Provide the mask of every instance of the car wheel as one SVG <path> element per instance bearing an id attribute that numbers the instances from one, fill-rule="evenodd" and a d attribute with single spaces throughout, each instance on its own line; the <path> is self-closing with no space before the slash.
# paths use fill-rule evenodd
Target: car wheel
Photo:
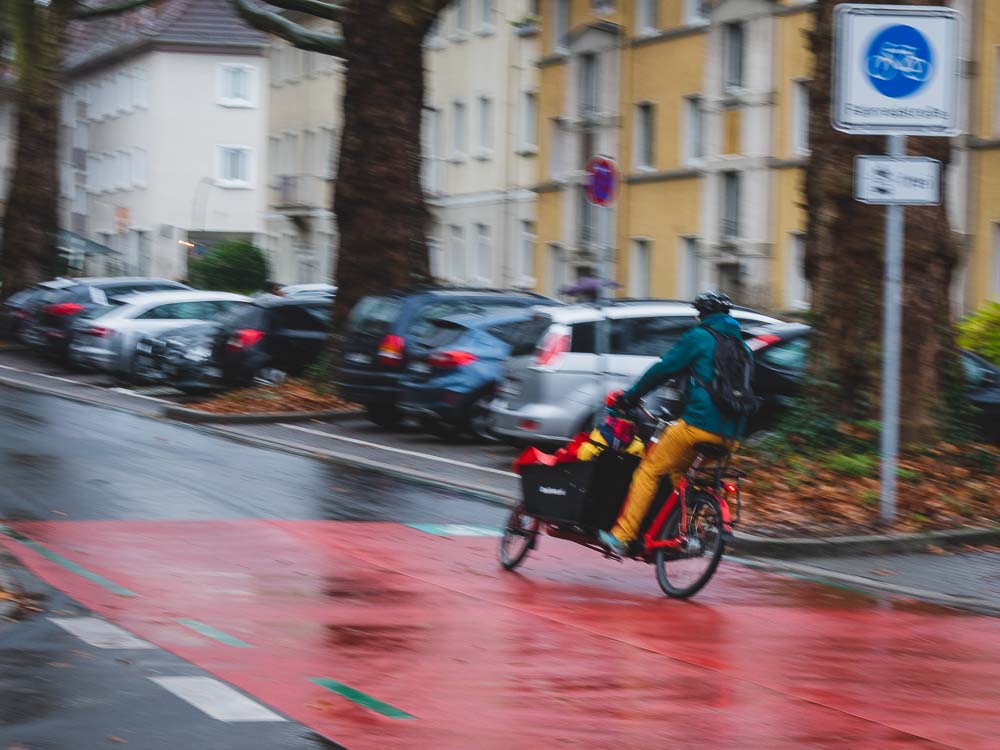
<path id="1" fill-rule="evenodd" d="M 435 436 L 443 440 L 449 441 L 455 439 L 458 431 L 451 425 L 441 420 L 428 417 L 420 417 L 418 422 L 422 431 Z"/>
<path id="2" fill-rule="evenodd" d="M 395 405 L 370 405 L 366 407 L 366 418 L 373 423 L 383 428 L 388 429 L 398 426 L 402 419 L 402 414 Z"/>
<path id="3" fill-rule="evenodd" d="M 492 417 L 490 406 L 495 397 L 492 391 L 481 393 L 472 400 L 466 408 L 465 417 L 465 427 L 467 431 L 480 441 L 496 443 L 497 439 L 492 430 Z"/>

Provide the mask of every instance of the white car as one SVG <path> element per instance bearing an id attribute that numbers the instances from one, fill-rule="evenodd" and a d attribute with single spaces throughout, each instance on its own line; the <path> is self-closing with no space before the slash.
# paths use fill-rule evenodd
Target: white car
<path id="1" fill-rule="evenodd" d="M 130 376 L 137 344 L 143 336 L 213 320 L 239 305 L 248 305 L 253 301 L 248 297 L 232 293 L 189 290 L 136 294 L 121 298 L 119 307 L 98 310 L 96 316 L 81 318 L 74 325 L 68 351 L 70 362 L 81 367 Z"/>

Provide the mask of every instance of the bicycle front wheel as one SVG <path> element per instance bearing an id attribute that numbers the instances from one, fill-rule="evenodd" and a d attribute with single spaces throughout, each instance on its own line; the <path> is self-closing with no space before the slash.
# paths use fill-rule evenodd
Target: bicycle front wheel
<path id="1" fill-rule="evenodd" d="M 719 564 L 725 548 L 725 532 L 721 513 L 716 499 L 706 492 L 687 497 L 688 511 L 687 532 L 683 537 L 680 549 L 657 549 L 654 560 L 659 585 L 665 594 L 673 598 L 688 598 L 697 593 L 711 578 Z M 679 521 L 679 510 L 674 510 L 658 537 L 663 540 L 680 538 Z"/>

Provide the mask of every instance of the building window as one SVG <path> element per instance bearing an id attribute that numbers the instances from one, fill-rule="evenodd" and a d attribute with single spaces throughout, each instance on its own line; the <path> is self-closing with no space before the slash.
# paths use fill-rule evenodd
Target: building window
<path id="1" fill-rule="evenodd" d="M 130 111 L 133 105 L 132 100 L 132 76 L 130 72 L 122 72 L 117 75 L 115 79 L 115 88 L 116 108 L 119 113 L 124 113 Z"/>
<path id="2" fill-rule="evenodd" d="M 469 10 L 469 0 L 457 0 L 456 7 L 456 30 L 460 32 L 468 32 L 470 27 Z"/>
<path id="3" fill-rule="evenodd" d="M 792 91 L 792 126 L 791 130 L 792 140 L 791 146 L 793 154 L 802 155 L 807 154 L 809 150 L 809 81 L 798 80 L 793 82 Z"/>
<path id="4" fill-rule="evenodd" d="M 680 256 L 680 267 L 678 276 L 681 281 L 681 288 L 677 291 L 685 298 L 693 298 L 700 292 L 699 256 L 699 240 L 695 237 L 683 237 L 682 242 L 682 248 Z"/>
<path id="5" fill-rule="evenodd" d="M 486 285 L 491 284 L 493 279 L 493 264 L 492 249 L 490 237 L 490 227 L 484 224 L 476 224 L 476 278 L 477 282 Z"/>
<path id="6" fill-rule="evenodd" d="M 655 33 L 657 29 L 658 20 L 657 18 L 658 0 L 637 0 L 636 32 L 641 35 Z"/>
<path id="7" fill-rule="evenodd" d="M 319 157 L 322 161 L 322 168 L 321 177 L 330 180 L 336 179 L 338 170 L 339 144 L 336 129 L 329 127 L 320 127 L 320 153 Z"/>
<path id="8" fill-rule="evenodd" d="M 221 187 L 238 188 L 247 188 L 251 186 L 252 178 L 251 170 L 252 164 L 252 149 L 245 146 L 226 145 L 218 147 L 219 153 L 218 183 Z"/>
<path id="9" fill-rule="evenodd" d="M 450 264 L 451 278 L 455 281 L 461 282 L 466 280 L 466 250 L 464 240 L 464 235 L 462 227 L 453 224 L 450 229 Z"/>
<path id="10" fill-rule="evenodd" d="M 135 148 L 132 152 L 132 157 L 131 161 L 132 167 L 132 182 L 133 186 L 142 188 L 146 187 L 147 181 L 147 155 L 145 149 L 139 148 Z"/>
<path id="11" fill-rule="evenodd" d="M 809 287 L 804 270 L 805 239 L 802 233 L 791 233 L 789 237 L 786 282 L 786 304 L 790 310 L 803 310 L 808 309 L 810 300 Z"/>
<path id="12" fill-rule="evenodd" d="M 148 105 L 148 97 L 146 71 L 142 68 L 137 68 L 132 70 L 131 81 L 131 92 L 132 102 L 135 107 L 144 108 Z"/>
<path id="13" fill-rule="evenodd" d="M 684 145 L 683 152 L 688 163 L 700 160 L 704 157 L 704 115 L 702 97 L 694 96 L 686 98 L 685 105 L 685 112 Z"/>
<path id="14" fill-rule="evenodd" d="M 484 157 L 492 154 L 494 146 L 494 116 L 493 101 L 490 97 L 484 96 L 478 97 L 479 117 L 479 145 L 480 149 L 479 156 Z"/>
<path id="15" fill-rule="evenodd" d="M 89 192 L 97 192 L 100 188 L 100 177 L 99 173 L 100 167 L 100 156 L 97 154 L 88 154 L 87 159 L 86 186 Z"/>
<path id="16" fill-rule="evenodd" d="M 630 296 L 634 298 L 647 298 L 651 296 L 650 284 L 651 272 L 651 242 L 647 239 L 633 239 L 630 249 L 628 291 Z"/>
<path id="17" fill-rule="evenodd" d="M 464 102 L 456 101 L 452 107 L 452 131 L 453 138 L 452 149 L 453 159 L 459 159 L 463 158 L 467 150 L 467 119 L 466 106 Z"/>
<path id="18" fill-rule="evenodd" d="M 557 243 L 550 243 L 547 249 L 548 273 L 548 288 L 547 293 L 552 296 L 556 296 L 565 285 L 566 267 L 562 255 L 562 249 Z"/>
<path id="19" fill-rule="evenodd" d="M 652 169 L 655 165 L 654 143 L 655 135 L 655 116 L 654 105 L 650 103 L 643 103 L 636 106 L 636 119 L 634 159 L 636 168 L 641 169 Z"/>
<path id="20" fill-rule="evenodd" d="M 518 285 L 524 287 L 535 287 L 535 245 L 536 239 L 534 221 L 521 221 L 520 251 L 518 258 Z"/>
<path id="21" fill-rule="evenodd" d="M 596 114 L 599 110 L 599 81 L 598 58 L 596 53 L 586 53 L 580 56 L 579 90 L 580 102 L 580 115 L 586 117 Z"/>
<path id="22" fill-rule="evenodd" d="M 551 118 L 549 125 L 550 132 L 549 147 L 549 169 L 550 177 L 555 180 L 561 180 L 564 176 L 565 165 L 564 152 L 564 133 L 561 120 L 558 118 Z"/>
<path id="23" fill-rule="evenodd" d="M 494 7 L 494 0 L 478 0 L 479 8 L 480 12 L 479 16 L 479 31 L 482 33 L 491 33 L 493 30 L 495 8 Z"/>
<path id="24" fill-rule="evenodd" d="M 705 4 L 706 0 L 684 0 L 684 22 L 689 25 L 694 24 L 705 24 L 708 20 L 705 8 Z"/>
<path id="25" fill-rule="evenodd" d="M 100 189 L 104 192 L 109 192 L 114 190 L 116 182 L 116 158 L 114 154 L 106 153 L 102 155 L 101 164 L 101 172 Z"/>
<path id="26" fill-rule="evenodd" d="M 728 23 L 723 26 L 724 44 L 724 86 L 726 90 L 740 89 L 744 88 L 744 27 L 742 23 Z"/>
<path id="27" fill-rule="evenodd" d="M 530 92 L 523 92 L 522 97 L 520 135 L 521 144 L 519 149 L 523 152 L 532 152 L 537 151 L 538 143 L 538 98 L 536 93 Z"/>
<path id="28" fill-rule="evenodd" d="M 222 64 L 218 66 L 219 82 L 219 88 L 218 103 L 223 106 L 232 107 L 254 107 L 254 89 L 255 67 L 243 65 Z"/>
<path id="29" fill-rule="evenodd" d="M 114 77 L 108 77 L 103 80 L 101 84 L 101 96 L 100 113 L 101 117 L 109 117 L 115 113 L 115 81 Z"/>
<path id="30" fill-rule="evenodd" d="M 731 240 L 740 236 L 740 216 L 741 178 L 739 172 L 725 172 L 722 174 L 723 180 L 723 199 L 721 232 L 723 240 Z"/>
<path id="31" fill-rule="evenodd" d="M 436 279 L 443 280 L 446 274 L 446 270 L 444 262 L 444 254 L 441 242 L 437 237 L 428 237 L 428 241 L 429 260 L 431 276 Z"/>
<path id="32" fill-rule="evenodd" d="M 74 149 L 85 150 L 89 149 L 89 124 L 83 121 L 79 121 L 73 130 L 72 139 L 72 145 Z"/>
<path id="33" fill-rule="evenodd" d="M 570 15 L 570 0 L 553 0 L 554 4 L 552 22 L 552 44 L 554 49 L 559 50 L 563 50 L 566 37 L 569 31 Z"/>
<path id="34" fill-rule="evenodd" d="M 116 187 L 120 189 L 127 189 L 131 187 L 132 181 L 132 176 L 131 153 L 124 151 L 119 151 L 117 155 L 117 164 Z"/>

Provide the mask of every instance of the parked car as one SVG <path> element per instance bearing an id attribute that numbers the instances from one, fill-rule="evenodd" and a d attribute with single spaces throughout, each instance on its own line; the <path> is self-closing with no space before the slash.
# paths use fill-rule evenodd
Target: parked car
<path id="1" fill-rule="evenodd" d="M 501 438 L 520 444 L 565 442 L 579 432 L 589 430 L 600 412 L 604 396 L 610 391 L 628 386 L 675 343 L 685 331 L 697 324 L 696 311 L 689 303 L 678 301 L 623 300 L 602 304 L 584 304 L 536 310 L 546 326 L 535 352 L 512 357 L 506 364 L 504 379 L 491 406 L 492 429 Z M 753 326 L 779 323 L 777 319 L 746 308 L 734 307 L 731 314 L 742 324 Z M 598 352 L 598 322 L 605 318 L 609 326 L 609 351 L 604 356 Z M 668 387 L 659 391 L 654 398 L 668 404 L 680 402 L 680 393 Z"/>
<path id="2" fill-rule="evenodd" d="M 208 391 L 226 386 L 249 384 L 256 379 L 273 380 L 300 374 L 321 355 L 326 346 L 330 309 L 330 301 L 315 297 L 288 298 L 264 295 L 210 323 L 166 331 L 143 338 L 137 348 L 135 371 L 139 379 L 170 384 L 186 392 Z"/>
<path id="3" fill-rule="evenodd" d="M 332 300 L 336 296 L 337 287 L 333 285 L 320 283 L 310 283 L 306 284 L 300 284 L 288 285 L 281 288 L 280 291 L 283 296 L 291 298 L 308 297 L 320 297 Z"/>
<path id="4" fill-rule="evenodd" d="M 16 338 L 23 341 L 24 333 L 29 325 L 33 314 L 47 293 L 56 291 L 74 284 L 73 280 L 64 278 L 58 278 L 34 285 L 12 295 L 0 305 L 0 338 Z"/>
<path id="5" fill-rule="evenodd" d="M 403 413 L 417 418 L 428 431 L 437 434 L 451 434 L 463 429 L 479 439 L 490 439 L 489 408 L 503 374 L 503 365 L 508 356 L 531 353 L 546 324 L 541 319 L 524 310 L 486 315 L 459 315 L 430 320 L 414 338 L 408 367 L 401 385 L 400 408 Z"/>
<path id="6" fill-rule="evenodd" d="M 137 344 L 142 336 L 214 319 L 238 306 L 248 306 L 251 300 L 246 296 L 224 292 L 210 292 L 191 290 L 171 291 L 134 294 L 119 298 L 117 306 L 92 308 L 75 320 L 67 355 L 71 363 L 78 366 L 115 373 L 131 378 Z"/>
<path id="7" fill-rule="evenodd" d="M 755 391 L 764 398 L 761 412 L 762 426 L 766 426 L 784 409 L 791 405 L 797 396 L 807 363 L 811 327 L 804 324 L 785 324 L 757 331 L 757 335 L 747 343 L 755 352 Z M 1000 442 L 1000 369 L 972 352 L 961 350 L 960 359 L 965 376 L 969 401 L 977 408 L 979 427 L 986 438 L 994 442 Z"/>
<path id="8" fill-rule="evenodd" d="M 390 427 L 403 417 L 398 405 L 400 386 L 410 362 L 412 342 L 426 334 L 431 321 L 450 315 L 490 313 L 508 309 L 525 308 L 541 304 L 556 305 L 556 301 L 530 292 L 506 290 L 442 287 L 424 287 L 381 296 L 369 296 L 361 299 L 353 309 L 347 324 L 343 359 L 340 367 L 337 384 L 343 397 L 365 406 L 368 419 L 381 426 Z"/>
<path id="9" fill-rule="evenodd" d="M 83 315 L 94 316 L 115 306 L 125 297 L 133 294 L 171 290 L 189 290 L 189 286 L 167 279 L 136 277 L 119 277 L 115 278 L 76 278 L 71 285 L 45 293 L 32 319 L 31 330 L 31 342 L 49 353 L 65 357 L 68 352 L 75 322 Z"/>

